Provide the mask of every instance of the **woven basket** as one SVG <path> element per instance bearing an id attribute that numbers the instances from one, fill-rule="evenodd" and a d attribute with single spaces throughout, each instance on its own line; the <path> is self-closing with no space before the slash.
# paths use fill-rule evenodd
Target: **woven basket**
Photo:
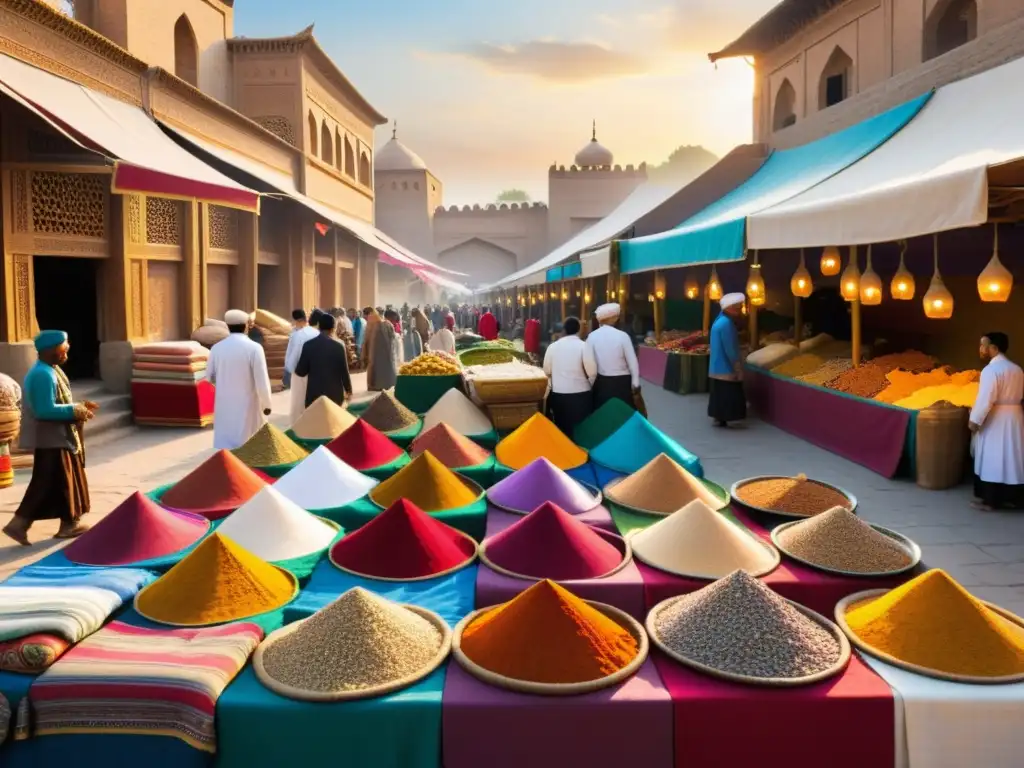
<path id="1" fill-rule="evenodd" d="M 474 392 L 479 400 L 485 404 L 523 403 L 529 401 L 541 401 L 547 392 L 548 380 L 544 378 L 515 380 L 509 379 L 489 379 L 473 378 L 473 384 Z"/>
<path id="2" fill-rule="evenodd" d="M 516 429 L 540 410 L 540 401 L 534 402 L 499 404 L 487 405 L 488 414 L 497 431 L 508 431 Z"/>
<path id="3" fill-rule="evenodd" d="M 730 487 L 730 495 L 733 505 L 760 514 L 793 520 L 806 519 L 814 515 L 786 512 L 768 508 L 755 506 L 744 501 L 741 495 L 741 491 L 744 486 L 760 481 L 780 479 L 791 480 L 792 476 L 766 475 L 747 478 L 736 482 Z M 858 503 L 854 495 L 837 486 L 813 479 L 807 478 L 805 482 L 810 482 L 830 489 L 846 497 L 847 501 L 846 507 L 851 513 L 856 514 Z"/>
<path id="4" fill-rule="evenodd" d="M 777 526 L 772 530 L 770 536 L 776 548 L 790 559 L 820 571 L 856 578 L 867 578 L 890 577 L 911 571 L 919 565 L 922 555 L 920 546 L 910 539 L 897 532 L 874 524 L 870 524 L 873 529 L 890 538 L 906 550 L 910 560 L 908 565 L 893 571 L 863 572 L 858 572 L 836 569 L 812 562 L 791 553 L 781 543 L 781 533 L 802 521 L 797 520 Z"/>

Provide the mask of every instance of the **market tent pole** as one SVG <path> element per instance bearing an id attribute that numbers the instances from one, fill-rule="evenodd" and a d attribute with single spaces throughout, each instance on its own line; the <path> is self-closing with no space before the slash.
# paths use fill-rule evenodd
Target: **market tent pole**
<path id="1" fill-rule="evenodd" d="M 750 351 L 755 351 L 758 347 L 758 308 L 747 301 L 748 315 L 749 347 Z"/>
<path id="2" fill-rule="evenodd" d="M 802 298 L 794 295 L 794 343 L 799 349 L 802 339 L 802 328 L 803 324 L 802 319 Z"/>
<path id="3" fill-rule="evenodd" d="M 653 306 L 654 312 L 655 340 L 660 340 L 662 332 L 664 320 L 663 314 L 665 297 L 666 297 L 665 286 L 666 281 L 664 275 L 661 271 L 656 271 L 654 281 L 654 299 Z"/>
<path id="4" fill-rule="evenodd" d="M 858 367 L 861 362 L 862 329 L 861 318 L 861 304 L 858 291 L 857 297 L 851 301 L 851 328 L 852 350 L 852 362 L 854 367 Z M 857 246 L 853 244 L 850 248 L 850 262 L 856 265 L 858 261 Z"/>
<path id="5" fill-rule="evenodd" d="M 710 292 L 710 275 L 708 280 L 705 284 L 703 292 L 702 332 L 702 335 L 706 337 L 709 336 L 710 328 L 711 303 Z"/>

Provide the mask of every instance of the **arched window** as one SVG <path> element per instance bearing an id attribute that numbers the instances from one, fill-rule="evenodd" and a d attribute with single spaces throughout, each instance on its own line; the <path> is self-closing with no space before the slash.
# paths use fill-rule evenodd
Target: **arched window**
<path id="1" fill-rule="evenodd" d="M 372 186 L 370 170 L 370 163 L 369 158 L 366 152 L 361 152 L 360 156 L 359 165 L 358 181 L 366 186 Z"/>
<path id="2" fill-rule="evenodd" d="M 319 129 L 317 121 L 312 111 L 309 111 L 307 120 L 308 122 L 309 144 L 309 153 L 314 156 L 318 156 L 318 147 Z"/>
<path id="3" fill-rule="evenodd" d="M 176 76 L 194 86 L 198 86 L 198 44 L 192 27 L 186 15 L 182 14 L 174 25 L 174 44 L 175 58 L 174 67 Z"/>
<path id="4" fill-rule="evenodd" d="M 783 80 L 776 94 L 773 112 L 772 125 L 773 131 L 777 131 L 794 124 L 796 120 L 796 91 L 788 79 Z"/>
<path id="5" fill-rule="evenodd" d="M 819 109 L 824 109 L 839 103 L 849 97 L 852 91 L 853 61 L 840 46 L 836 46 L 822 71 L 819 83 Z"/>
<path id="6" fill-rule="evenodd" d="M 944 54 L 969 42 L 977 37 L 977 3 L 973 0 L 939 0 L 926 22 L 924 33 L 924 59 L 928 60 Z"/>
<path id="7" fill-rule="evenodd" d="M 356 174 L 354 154 L 353 147 L 348 137 L 346 135 L 344 142 L 344 173 L 354 179 Z"/>
<path id="8" fill-rule="evenodd" d="M 329 165 L 333 165 L 333 142 L 330 129 L 325 121 L 321 126 L 321 159 Z"/>
<path id="9" fill-rule="evenodd" d="M 340 132 L 336 128 L 335 133 L 335 166 L 339 171 L 342 169 L 343 161 L 343 155 L 342 140 Z"/>

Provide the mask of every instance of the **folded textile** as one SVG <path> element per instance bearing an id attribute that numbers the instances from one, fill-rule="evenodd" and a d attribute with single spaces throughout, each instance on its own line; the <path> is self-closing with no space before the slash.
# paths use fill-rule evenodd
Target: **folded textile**
<path id="1" fill-rule="evenodd" d="M 85 586 L 46 586 L 24 587 L 2 585 L 0 589 L 0 642 L 40 633 L 57 635 L 72 643 L 76 643 L 101 627 L 109 616 L 122 605 L 123 599 L 116 593 L 107 589 Z"/>
<path id="2" fill-rule="evenodd" d="M 136 360 L 133 364 L 133 369 L 137 370 L 152 371 L 163 371 L 189 373 L 199 371 L 204 371 L 207 367 L 207 361 L 202 360 L 184 364 L 171 363 L 143 362 Z"/>
<path id="3" fill-rule="evenodd" d="M 157 578 L 153 572 L 138 568 L 85 568 L 75 565 L 53 565 L 37 564 L 22 568 L 0 585 L 0 590 L 14 586 L 24 587 L 35 586 L 55 587 L 88 586 L 114 591 L 123 601 L 129 601 L 144 587 Z"/>
<path id="4" fill-rule="evenodd" d="M 191 355 L 186 356 L 180 355 L 143 355 L 135 354 L 132 359 L 136 362 L 167 363 L 177 365 L 192 364 L 190 363 L 208 361 L 209 355 L 208 350 L 203 349 L 202 353 L 197 352 Z"/>
<path id="5" fill-rule="evenodd" d="M 205 369 L 192 372 L 187 371 L 175 372 L 164 370 L 144 370 L 133 366 L 132 373 L 133 380 L 147 380 L 162 381 L 166 380 L 195 382 L 200 381 L 205 379 L 206 373 Z"/>
<path id="6" fill-rule="evenodd" d="M 202 751 L 216 752 L 215 710 L 218 699 L 231 680 L 240 672 L 264 635 L 255 623 L 238 623 L 202 629 L 151 629 L 114 621 L 70 650 L 34 682 L 29 692 L 36 735 L 83 733 L 101 734 L 106 733 L 174 736 Z"/>
<path id="7" fill-rule="evenodd" d="M 152 385 L 165 385 L 182 386 L 194 389 L 199 383 L 208 383 L 205 378 L 195 379 L 189 373 L 188 378 L 182 379 L 152 378 L 142 377 L 137 373 L 133 373 L 133 377 L 130 381 L 131 384 Z"/>
<path id="8" fill-rule="evenodd" d="M 172 342 L 154 342 L 134 347 L 133 352 L 134 355 L 158 355 L 189 356 L 203 353 L 206 349 L 202 345 L 197 342 L 191 341 L 176 341 Z"/>
<path id="9" fill-rule="evenodd" d="M 0 671 L 28 674 L 35 674 L 44 670 L 50 666 L 70 647 L 70 643 L 62 637 L 52 634 L 40 634 L 36 633 L 10 641 L 0 642 Z"/>

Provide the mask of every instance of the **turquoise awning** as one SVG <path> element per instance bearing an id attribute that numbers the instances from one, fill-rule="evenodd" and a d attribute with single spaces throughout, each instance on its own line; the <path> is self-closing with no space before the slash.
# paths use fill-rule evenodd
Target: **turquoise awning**
<path id="1" fill-rule="evenodd" d="M 563 279 L 563 266 L 559 266 L 546 270 L 545 282 L 556 282 Z"/>
<path id="2" fill-rule="evenodd" d="M 580 277 L 582 274 L 582 263 L 578 261 L 564 265 L 562 275 L 562 279 L 566 280 Z"/>
<path id="3" fill-rule="evenodd" d="M 747 216 L 783 202 L 813 187 L 866 156 L 898 132 L 915 117 L 932 95 L 928 93 L 839 132 L 799 147 L 773 152 L 757 172 L 744 183 L 668 232 L 645 237 L 620 241 L 620 270 L 624 274 L 690 265 L 739 261 L 744 258 Z"/>

